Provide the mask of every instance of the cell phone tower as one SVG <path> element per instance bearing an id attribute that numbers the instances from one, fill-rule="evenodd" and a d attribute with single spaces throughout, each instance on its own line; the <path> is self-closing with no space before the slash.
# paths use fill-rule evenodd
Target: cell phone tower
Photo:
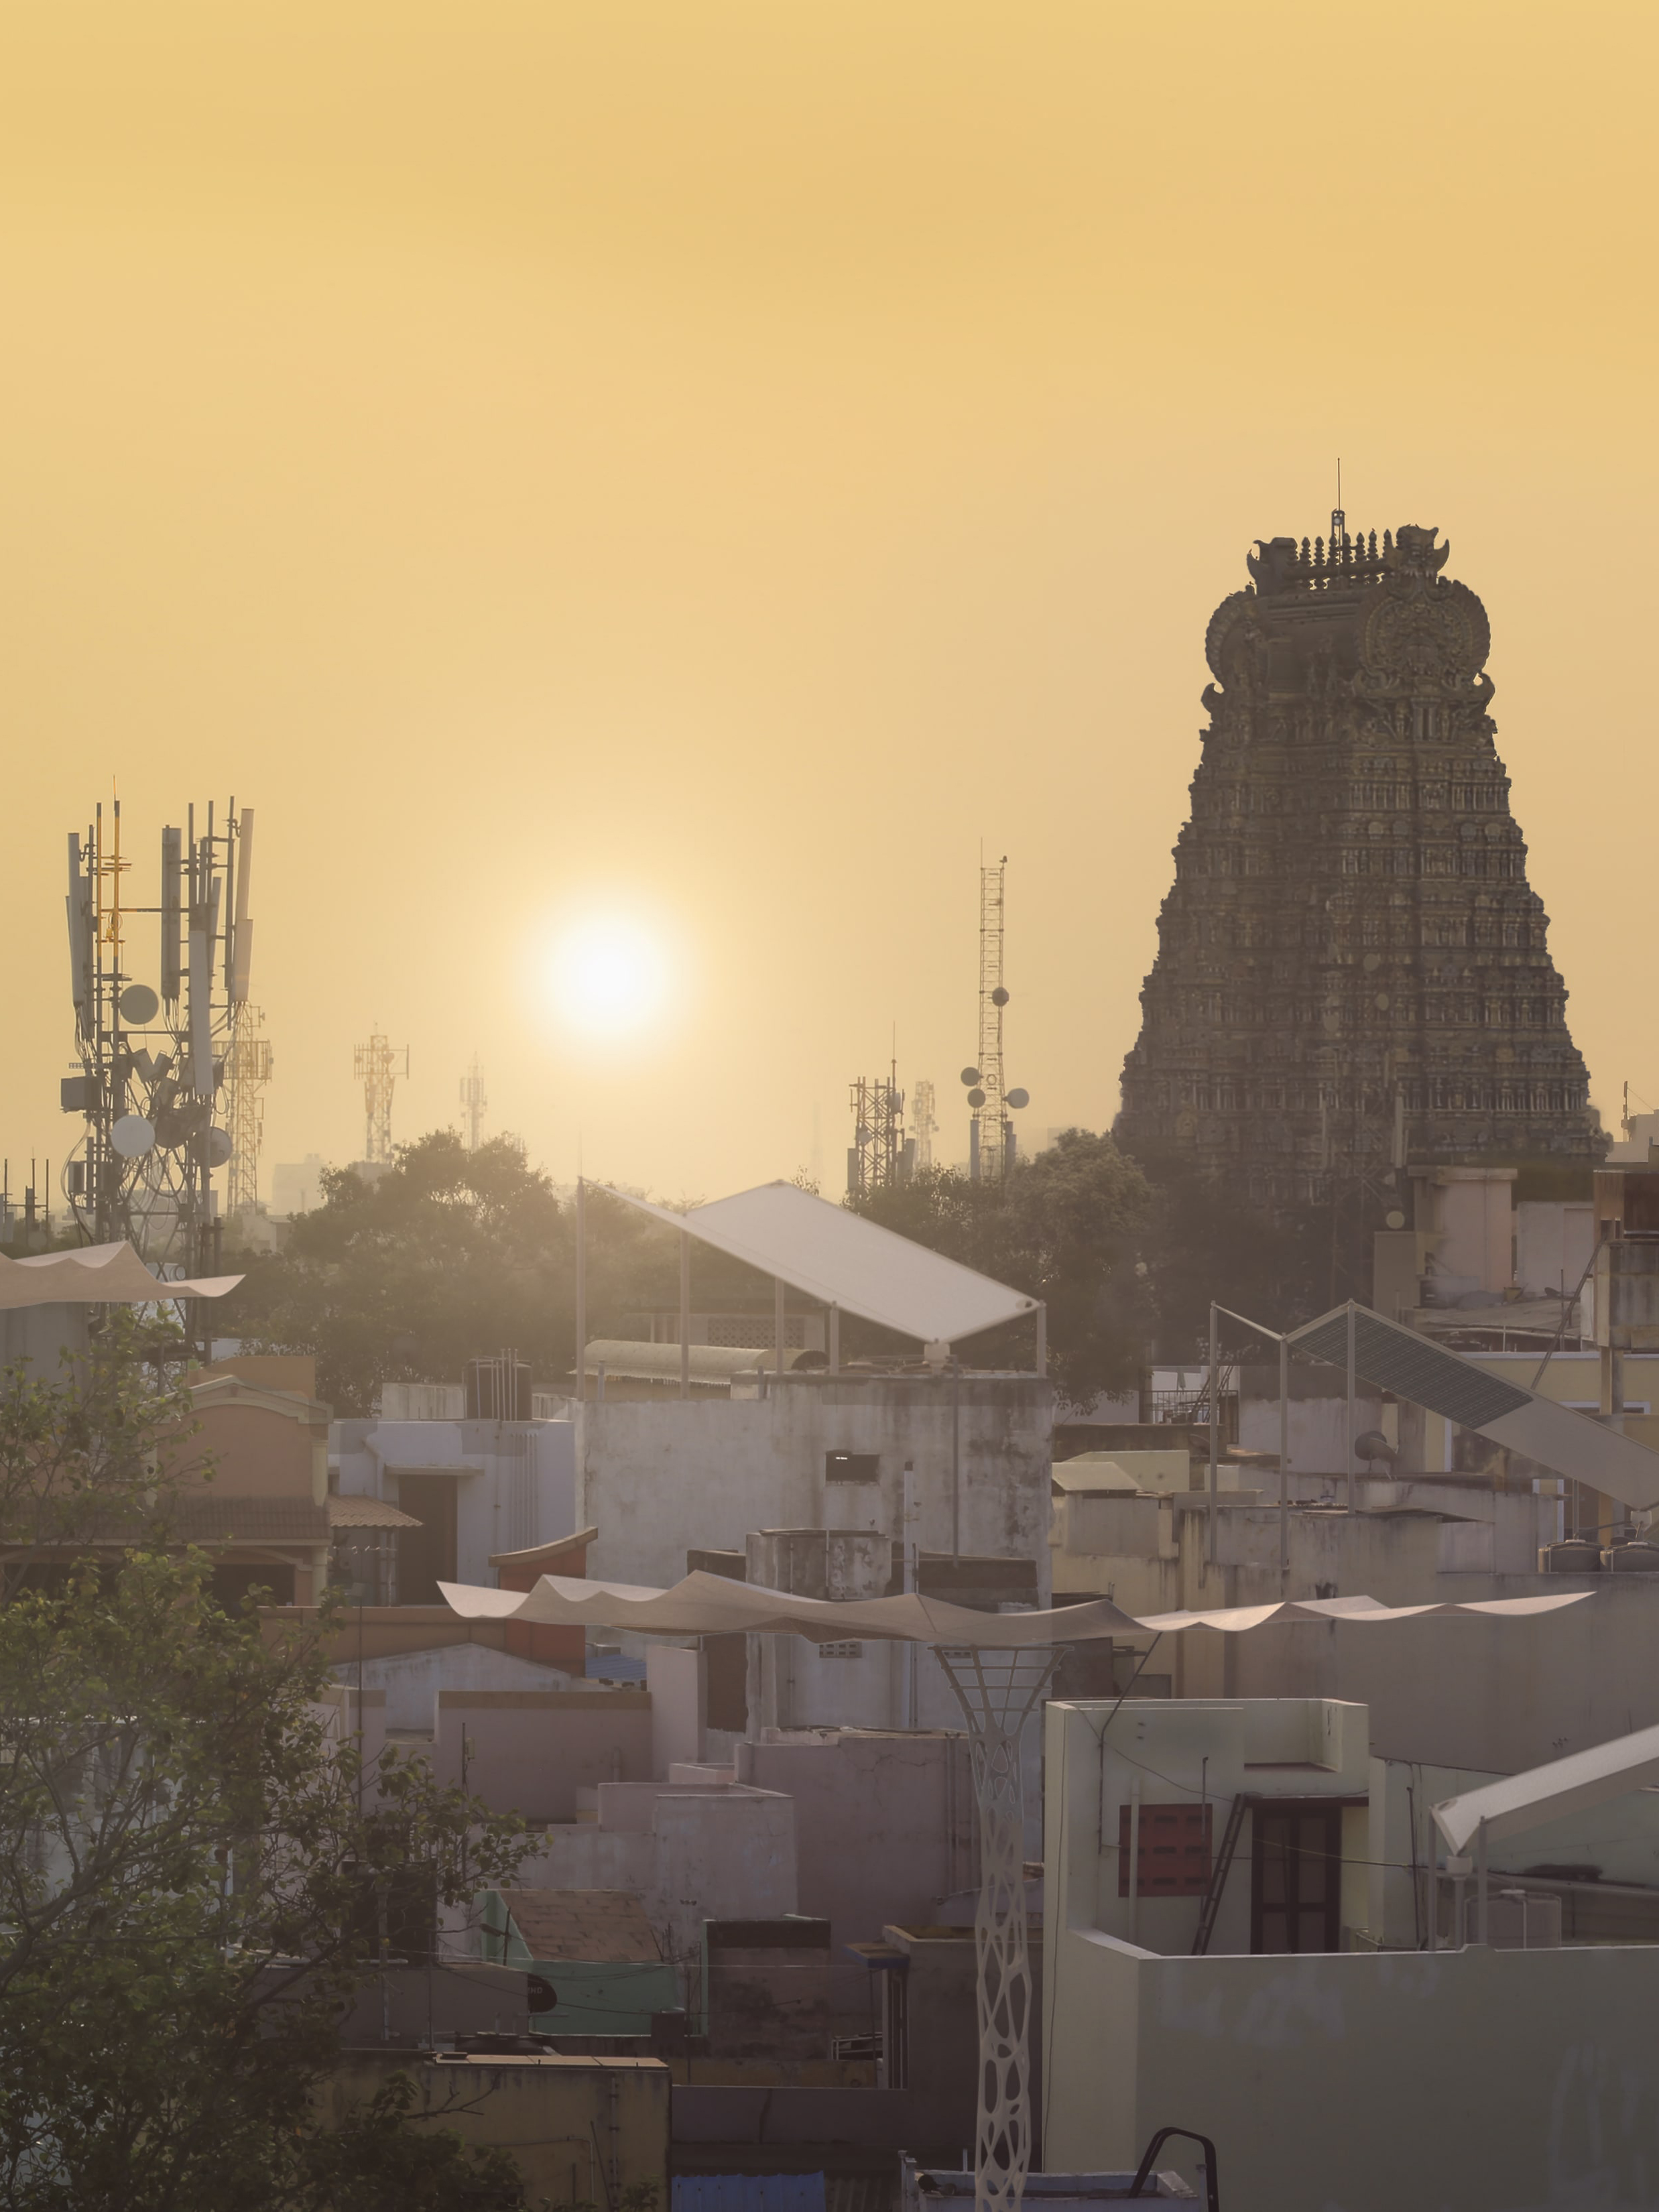
<path id="1" fill-rule="evenodd" d="M 862 1194 L 908 1180 L 915 1152 L 903 1136 L 904 1095 L 897 1087 L 896 1061 L 886 1079 L 856 1078 L 849 1087 L 849 1101 L 854 1118 L 854 1139 L 848 1152 L 848 1187 L 850 1194 Z"/>
<path id="2" fill-rule="evenodd" d="M 483 1121 L 488 1103 L 477 1056 L 475 1052 L 468 1073 L 461 1079 L 459 1097 L 465 1116 L 467 1151 L 476 1152 L 481 1142 Z"/>
<path id="3" fill-rule="evenodd" d="M 1005 1089 L 1003 1024 L 1010 994 L 1004 982 L 1006 855 L 995 863 L 980 866 L 979 1052 L 977 1063 L 961 1071 L 972 1114 L 969 1132 L 969 1176 L 974 1182 L 1000 1182 L 1011 1171 L 1016 1157 L 1016 1139 L 1008 1109 L 1018 1109 L 1030 1103 L 1028 1091 Z"/>
<path id="4" fill-rule="evenodd" d="M 234 1008 L 233 1027 L 225 1063 L 229 1097 L 228 1132 L 233 1147 L 229 1166 L 227 1210 L 232 1219 L 256 1210 L 258 1196 L 258 1160 L 263 1135 L 264 1091 L 274 1072 L 271 1042 L 263 1035 L 263 1010 L 246 1003 Z"/>
<path id="5" fill-rule="evenodd" d="M 918 1173 L 930 1170 L 933 1164 L 933 1139 L 937 1131 L 935 1085 L 930 1079 L 920 1079 L 915 1084 L 911 1095 L 910 1129 L 915 1148 L 915 1168 Z"/>
<path id="6" fill-rule="evenodd" d="M 356 1078 L 363 1084 L 366 1119 L 364 1164 L 390 1165 L 393 1158 L 391 1133 L 391 1111 L 398 1072 L 395 1063 L 400 1054 L 404 1060 L 403 1076 L 409 1074 L 409 1048 L 392 1048 L 384 1034 L 375 1030 L 368 1043 L 355 1048 Z"/>
<path id="7" fill-rule="evenodd" d="M 98 807 L 85 835 L 69 834 L 67 914 L 79 1075 L 63 1080 L 61 1104 L 86 1123 L 64 1168 L 64 1189 L 78 1234 L 93 1243 L 129 1239 L 158 1270 L 191 1274 L 215 1267 L 222 1226 L 214 1174 L 231 1162 L 234 1144 L 222 1118 L 228 1063 L 246 1005 L 252 939 L 249 908 L 253 813 L 231 803 L 219 820 L 210 802 L 201 833 L 191 805 L 184 828 L 163 828 L 158 903 L 135 905 L 125 894 L 132 864 L 123 850 L 121 802 Z M 160 917 L 159 990 L 137 975 L 133 918 L 141 915 Z"/>

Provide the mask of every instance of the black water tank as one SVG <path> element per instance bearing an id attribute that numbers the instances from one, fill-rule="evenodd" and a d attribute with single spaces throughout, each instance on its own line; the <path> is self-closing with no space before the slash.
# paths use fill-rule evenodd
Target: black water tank
<path id="1" fill-rule="evenodd" d="M 1592 1540 L 1569 1539 L 1540 1548 L 1539 1568 L 1541 1572 L 1575 1573 L 1581 1574 L 1601 1571 L 1603 1555 L 1597 1543 Z"/>

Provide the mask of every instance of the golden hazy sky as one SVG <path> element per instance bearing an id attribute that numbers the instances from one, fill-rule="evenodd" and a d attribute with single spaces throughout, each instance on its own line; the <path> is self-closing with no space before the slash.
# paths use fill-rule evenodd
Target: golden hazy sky
<path id="1" fill-rule="evenodd" d="M 1257 537 L 1325 527 L 1340 453 L 1351 526 L 1438 524 L 1492 617 L 1499 744 L 1603 1115 L 1624 1082 L 1659 1105 L 1653 1011 L 1655 199 L 1653 7 L 1460 2 L 980 5 L 980 0 L 499 0 L 501 4 L 39 0 L 0 13 L 0 676 L 6 719 L 7 1027 L 0 1130 L 11 1160 L 64 1149 L 56 1088 L 71 1048 L 62 905 L 64 839 L 118 780 L 143 897 L 161 822 L 231 791 L 258 814 L 254 988 L 276 1049 L 264 1162 L 361 1150 L 351 1048 L 376 1022 L 414 1054 L 396 1133 L 456 1118 L 458 1078 L 476 1048 L 492 1109 L 558 1176 L 588 1171 L 705 1196 L 808 1164 L 817 1118 L 828 1188 L 839 1192 L 848 1078 L 881 1066 L 896 1024 L 902 1081 L 931 1075 L 946 1099 L 942 1156 L 965 1152 L 955 1072 L 974 1055 L 978 853 L 1009 854 L 1009 1079 L 1031 1090 L 1030 1127 L 1109 1124 L 1197 751 L 1204 626 Z M 670 1006 L 626 1045 L 570 1032 L 544 987 L 549 942 L 594 913 L 636 917 L 672 956 Z"/>

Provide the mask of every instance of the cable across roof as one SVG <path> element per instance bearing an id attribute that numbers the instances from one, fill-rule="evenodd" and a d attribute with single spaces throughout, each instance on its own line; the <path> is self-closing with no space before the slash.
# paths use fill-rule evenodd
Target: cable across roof
<path id="1" fill-rule="evenodd" d="M 926 1342 L 951 1343 L 1035 1313 L 1040 1302 L 787 1182 L 778 1181 L 678 1212 L 606 1184 L 593 1186 L 671 1228 L 683 1231 L 821 1303 Z"/>

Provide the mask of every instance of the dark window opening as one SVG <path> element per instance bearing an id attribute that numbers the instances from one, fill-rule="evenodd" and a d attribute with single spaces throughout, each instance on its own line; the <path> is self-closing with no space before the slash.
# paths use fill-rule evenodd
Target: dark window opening
<path id="1" fill-rule="evenodd" d="M 398 1531 L 398 1587 L 399 1602 L 407 1605 L 434 1605 L 441 1602 L 438 1582 L 457 1580 L 457 1499 L 455 1479 L 443 1476 L 417 1476 L 405 1474 L 398 1477 L 399 1509 L 419 1520 L 421 1528 Z"/>
<path id="2" fill-rule="evenodd" d="M 286 1606 L 294 1604 L 295 1570 L 292 1565 L 272 1564 L 254 1565 L 222 1565 L 212 1570 L 209 1584 L 214 1599 L 222 1609 L 232 1613 L 239 1610 L 253 1589 L 270 1593 L 264 1602 Z"/>
<path id="3" fill-rule="evenodd" d="M 825 1454 L 825 1481 L 847 1482 L 875 1482 L 879 1480 L 880 1464 L 878 1455 L 832 1452 Z"/>

